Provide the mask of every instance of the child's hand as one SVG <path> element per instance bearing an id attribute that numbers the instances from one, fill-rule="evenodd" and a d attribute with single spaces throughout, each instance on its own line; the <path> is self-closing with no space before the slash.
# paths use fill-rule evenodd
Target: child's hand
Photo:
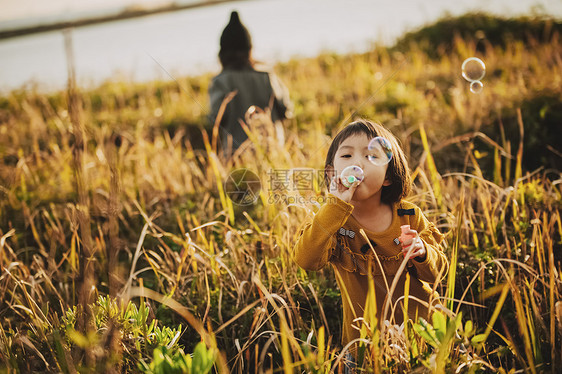
<path id="1" fill-rule="evenodd" d="M 417 262 L 423 262 L 426 258 L 426 250 L 423 242 L 419 236 L 416 230 L 411 229 L 404 234 L 406 234 L 412 237 L 401 243 L 402 247 L 402 252 L 405 257 L 410 250 L 409 259 L 414 257 Z"/>
<path id="2" fill-rule="evenodd" d="M 336 176 L 332 177 L 330 185 L 329 192 L 333 195 L 348 203 L 350 202 L 353 196 L 356 189 L 361 182 L 362 181 L 356 181 L 348 188 L 343 185 L 341 181 L 341 176 Z"/>

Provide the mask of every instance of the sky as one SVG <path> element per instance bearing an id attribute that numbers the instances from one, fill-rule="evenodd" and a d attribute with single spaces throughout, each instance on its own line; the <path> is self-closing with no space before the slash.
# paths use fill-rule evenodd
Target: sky
<path id="1" fill-rule="evenodd" d="M 132 5 L 153 5 L 164 4 L 170 2 L 169 0 L 47 0 L 0 0 L 0 21 L 25 19 L 48 16 L 56 14 L 72 13 L 102 9 L 120 7 L 124 7 Z"/>
<path id="2" fill-rule="evenodd" d="M 159 6 L 171 3 L 181 4 L 199 2 L 203 2 L 206 0 L 0 0 L 0 29 L 6 29 L 5 25 L 17 24 L 21 22 L 28 22 L 43 18 L 51 19 L 64 20 L 88 13 L 95 12 L 103 12 L 109 10 L 121 9 L 132 6 L 139 7 L 144 7 Z M 552 13 L 562 17 L 562 0 L 537 0 L 533 2 L 547 10 L 547 13 Z M 519 1 L 515 0 L 510 1 L 515 7 Z M 483 3 L 481 0 L 474 0 L 474 4 Z M 433 0 L 427 0 L 426 2 L 430 7 Z M 486 3 L 493 3 L 497 0 L 487 0 Z M 458 0 L 451 0 L 452 3 Z"/>
<path id="3" fill-rule="evenodd" d="M 0 0 L 0 29 L 6 29 L 12 26 L 26 25 L 46 21 L 66 21 L 75 19 L 86 15 L 110 13 L 129 7 L 142 7 L 147 8 L 160 6 L 175 2 L 179 4 L 194 2 L 200 2 L 205 0 Z"/>
<path id="4" fill-rule="evenodd" d="M 374 42 L 390 44 L 405 32 L 412 31 L 445 15 L 459 15 L 469 11 L 485 11 L 508 17 L 524 14 L 547 14 L 562 19 L 562 0 L 245 0 L 160 14 L 115 22 L 111 22 L 72 29 L 73 48 L 77 79 L 80 84 L 94 86 L 108 79 L 127 79 L 139 81 L 177 76 L 193 75 L 220 70 L 217 58 L 219 35 L 228 21 L 231 10 L 237 9 L 252 36 L 255 58 L 269 64 L 295 57 L 314 56 L 323 51 L 342 53 L 359 52 L 372 48 Z M 61 30 L 0 40 L 0 92 L 31 84 L 39 83 L 48 89 L 58 89 L 66 83 L 67 75 L 63 33 Z M 0 0 L 0 30 L 71 20 L 91 16 L 114 14 L 130 6 L 161 6 L 172 0 Z M 173 0 L 177 4 L 195 3 L 204 0 Z"/>

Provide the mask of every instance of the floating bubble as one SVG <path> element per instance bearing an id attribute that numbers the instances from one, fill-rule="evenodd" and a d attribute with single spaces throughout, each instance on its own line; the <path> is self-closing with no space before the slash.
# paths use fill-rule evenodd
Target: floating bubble
<path id="1" fill-rule="evenodd" d="M 483 85 L 482 82 L 478 81 L 472 81 L 470 85 L 470 91 L 473 93 L 477 94 L 481 93 L 483 89 Z"/>
<path id="2" fill-rule="evenodd" d="M 378 165 L 385 165 L 389 163 L 392 158 L 393 154 L 392 149 L 390 142 L 386 139 L 382 137 L 375 137 L 369 142 L 368 149 L 369 153 L 368 158 L 373 164 Z"/>
<path id="3" fill-rule="evenodd" d="M 364 178 L 364 172 L 360 167 L 355 165 L 351 165 L 343 169 L 340 175 L 341 181 L 345 187 L 350 188 L 352 185 L 361 183 Z"/>
<path id="4" fill-rule="evenodd" d="M 470 82 L 479 81 L 485 76 L 486 71 L 486 67 L 484 63 L 481 59 L 474 57 L 470 57 L 465 60 L 462 64 L 462 75 L 466 80 Z"/>

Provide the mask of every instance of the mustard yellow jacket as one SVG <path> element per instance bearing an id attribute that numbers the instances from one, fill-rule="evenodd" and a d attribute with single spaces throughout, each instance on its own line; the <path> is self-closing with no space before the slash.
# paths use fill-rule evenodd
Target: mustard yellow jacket
<path id="1" fill-rule="evenodd" d="M 374 258 L 374 254 L 366 240 L 360 233 L 361 226 L 352 215 L 353 206 L 330 194 L 327 203 L 322 206 L 311 221 L 306 223 L 301 230 L 293 251 L 293 258 L 299 266 L 306 270 L 318 270 L 330 263 L 337 274 L 338 284 L 342 292 L 343 308 L 342 345 L 346 344 L 359 336 L 358 328 L 353 328 L 359 324 L 355 319 L 363 316 L 368 290 L 368 264 L 370 260 L 375 289 L 377 317 L 379 321 L 388 320 L 399 325 L 403 320 L 402 299 L 407 272 L 411 274 L 408 304 L 408 317 L 414 319 L 417 315 L 427 319 L 429 310 L 427 304 L 437 302 L 435 293 L 431 292 L 433 285 L 441 280 L 448 270 L 448 261 L 440 246 L 443 236 L 433 224 L 429 222 L 417 206 L 406 201 L 402 201 L 394 205 L 392 222 L 389 228 L 382 232 L 372 232 L 364 230 L 372 245 L 379 261 Z M 392 303 L 386 316 L 381 316 L 385 299 L 397 273 L 404 258 L 398 241 L 401 231 L 399 226 L 407 224 L 417 231 L 424 243 L 427 253 L 426 258 L 422 263 L 414 259 L 408 261 L 406 270 L 400 274 L 396 288 L 392 295 Z M 344 294 L 349 294 L 349 300 Z"/>

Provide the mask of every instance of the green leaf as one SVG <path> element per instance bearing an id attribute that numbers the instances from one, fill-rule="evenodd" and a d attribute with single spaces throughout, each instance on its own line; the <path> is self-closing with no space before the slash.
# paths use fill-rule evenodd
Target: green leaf
<path id="1" fill-rule="evenodd" d="M 486 334 L 477 334 L 479 335 L 475 335 L 471 340 L 471 342 L 473 345 L 477 345 L 485 341 L 486 337 Z"/>
<path id="2" fill-rule="evenodd" d="M 419 324 L 413 324 L 413 328 L 415 332 L 419 335 L 427 342 L 434 347 L 438 347 L 438 342 L 436 338 L 434 337 L 432 333 L 433 328 L 424 321 L 427 325 Z M 420 323 L 422 319 L 423 318 L 420 318 Z"/>
<path id="3" fill-rule="evenodd" d="M 465 324 L 464 331 L 466 336 L 469 337 L 473 334 L 473 322 L 470 320 L 468 320 Z"/>
<path id="4" fill-rule="evenodd" d="M 159 366 L 165 361 L 165 354 L 162 349 L 166 347 L 158 347 L 154 349 L 153 354 L 153 361 L 151 365 L 152 368 Z"/>
<path id="5" fill-rule="evenodd" d="M 190 355 L 186 354 L 180 349 L 177 353 L 176 357 L 175 355 L 176 361 L 175 359 L 178 368 L 181 369 L 182 373 L 191 373 L 192 371 L 192 359 Z"/>
<path id="6" fill-rule="evenodd" d="M 462 312 L 459 312 L 453 320 L 454 324 L 455 331 L 458 331 L 462 326 Z"/>
<path id="7" fill-rule="evenodd" d="M 141 302 L 140 305 L 137 318 L 137 322 L 139 325 L 143 325 L 146 323 L 148 315 L 148 310 L 146 307 L 145 303 Z"/>
<path id="8" fill-rule="evenodd" d="M 195 348 L 193 356 L 192 365 L 192 374 L 204 374 L 210 371 L 214 363 L 214 354 L 212 350 L 207 350 L 206 345 L 201 341 Z"/>
<path id="9" fill-rule="evenodd" d="M 445 317 L 441 312 L 437 311 L 435 311 L 432 316 L 433 322 L 433 326 L 435 330 L 435 334 L 439 342 L 442 342 L 446 333 L 447 329 L 447 322 Z"/>
<path id="10" fill-rule="evenodd" d="M 153 319 L 147 331 L 148 334 L 149 332 L 149 334 L 154 330 L 156 323 L 156 319 Z"/>

